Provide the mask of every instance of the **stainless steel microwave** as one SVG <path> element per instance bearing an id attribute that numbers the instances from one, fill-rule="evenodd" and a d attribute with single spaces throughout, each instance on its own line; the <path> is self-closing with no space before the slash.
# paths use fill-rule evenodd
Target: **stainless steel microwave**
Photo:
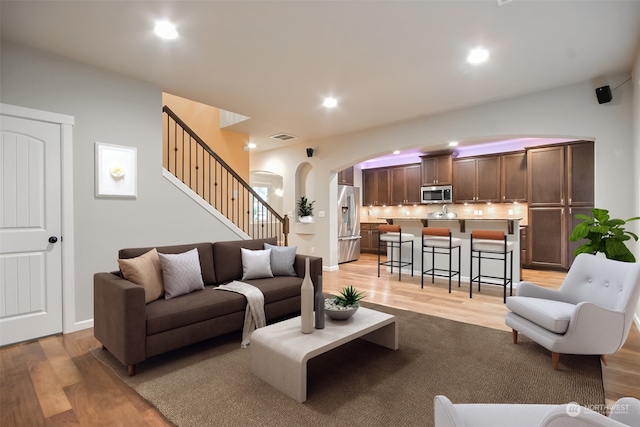
<path id="1" fill-rule="evenodd" d="M 421 189 L 421 203 L 425 204 L 448 203 L 453 203 L 452 192 L 452 185 L 445 185 L 443 186 L 423 186 Z"/>

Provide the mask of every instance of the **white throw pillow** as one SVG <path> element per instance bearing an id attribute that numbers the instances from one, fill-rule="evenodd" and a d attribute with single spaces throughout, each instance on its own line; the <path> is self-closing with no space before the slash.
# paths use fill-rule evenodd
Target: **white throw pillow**
<path id="1" fill-rule="evenodd" d="M 243 275 L 242 280 L 265 278 L 273 277 L 270 260 L 271 249 L 261 250 L 249 250 L 241 247 L 243 271 Z"/>
<path id="2" fill-rule="evenodd" d="M 169 299 L 198 290 L 204 289 L 198 251 L 197 248 L 191 250 L 180 254 L 167 254 L 159 253 L 160 263 L 162 268 L 165 294 L 165 299 Z"/>
<path id="3" fill-rule="evenodd" d="M 271 270 L 274 276 L 297 276 L 294 265 L 297 247 L 295 246 L 287 247 L 289 246 L 275 246 L 264 242 L 264 249 L 271 249 L 271 254 L 270 258 L 271 266 Z"/>

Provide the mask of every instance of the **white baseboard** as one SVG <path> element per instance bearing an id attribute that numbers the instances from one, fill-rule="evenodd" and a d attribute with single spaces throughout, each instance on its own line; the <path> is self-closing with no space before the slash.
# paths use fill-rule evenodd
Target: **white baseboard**
<path id="1" fill-rule="evenodd" d="M 63 332 L 65 334 L 71 333 L 86 329 L 92 328 L 94 325 L 94 320 L 93 319 L 77 322 L 67 326 Z"/>

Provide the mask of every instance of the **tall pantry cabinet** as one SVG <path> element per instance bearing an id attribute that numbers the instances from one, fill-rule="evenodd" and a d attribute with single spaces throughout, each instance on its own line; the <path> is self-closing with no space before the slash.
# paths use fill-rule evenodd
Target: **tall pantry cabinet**
<path id="1" fill-rule="evenodd" d="M 574 260 L 573 251 L 581 242 L 569 242 L 569 237 L 574 227 L 580 221 L 575 219 L 575 215 L 579 213 L 590 214 L 594 204 L 594 143 L 586 141 L 534 148 L 527 150 L 528 197 L 529 203 L 528 232 L 532 238 L 528 239 L 529 266 L 535 267 L 568 269 Z"/>

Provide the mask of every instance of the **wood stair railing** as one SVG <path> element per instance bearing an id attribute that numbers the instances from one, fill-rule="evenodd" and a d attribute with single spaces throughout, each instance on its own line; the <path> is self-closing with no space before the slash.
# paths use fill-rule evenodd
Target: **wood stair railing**
<path id="1" fill-rule="evenodd" d="M 281 216 L 251 188 L 249 184 L 232 169 L 182 120 L 169 108 L 169 107 L 163 106 L 163 139 L 164 149 L 163 162 L 166 169 L 251 238 L 265 238 L 276 237 L 280 245 L 288 246 L 289 220 L 288 215 Z"/>

